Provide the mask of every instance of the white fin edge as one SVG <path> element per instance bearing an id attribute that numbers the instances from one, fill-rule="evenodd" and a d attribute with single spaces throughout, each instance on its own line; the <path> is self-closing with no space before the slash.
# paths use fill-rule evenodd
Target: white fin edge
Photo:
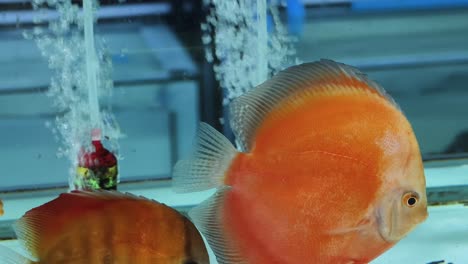
<path id="1" fill-rule="evenodd" d="M 229 191 L 230 187 L 225 186 L 217 190 L 215 194 L 191 210 L 189 212 L 189 216 L 194 223 L 207 240 L 215 255 L 219 264 L 242 264 L 247 263 L 233 247 L 226 241 L 230 241 L 223 232 L 222 219 L 223 215 L 220 211 L 225 195 Z"/>
<path id="2" fill-rule="evenodd" d="M 0 264 L 26 264 L 35 263 L 35 262 L 25 257 L 13 250 L 5 246 L 0 245 Z"/>
<path id="3" fill-rule="evenodd" d="M 222 134 L 206 123 L 200 123 L 197 135 L 195 147 L 195 152 L 191 160 L 180 160 L 174 167 L 172 183 L 173 183 L 173 190 L 180 193 L 187 192 L 201 191 L 223 186 L 225 173 L 230 166 L 231 162 L 238 152 L 228 139 Z"/>

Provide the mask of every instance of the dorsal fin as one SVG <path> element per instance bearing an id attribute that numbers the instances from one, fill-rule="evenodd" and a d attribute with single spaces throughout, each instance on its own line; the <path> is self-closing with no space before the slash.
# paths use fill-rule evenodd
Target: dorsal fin
<path id="1" fill-rule="evenodd" d="M 28 252 L 33 259 L 38 259 L 43 245 L 48 238 L 53 237 L 60 231 L 62 226 L 68 221 L 70 221 L 88 212 L 99 211 L 107 206 L 111 206 L 113 202 L 117 202 L 120 200 L 125 200 L 146 201 L 166 206 L 155 201 L 140 196 L 136 196 L 128 193 L 122 193 L 115 191 L 96 190 L 94 191 L 74 191 L 70 193 L 62 193 L 55 199 L 38 207 L 34 208 L 29 211 L 14 224 L 14 228 L 19 241 Z"/>
<path id="2" fill-rule="evenodd" d="M 255 139 L 256 130 L 265 118 L 269 114 L 277 110 L 278 106 L 287 107 L 294 104 L 296 100 L 317 94 L 344 92 L 353 93 L 359 92 L 365 94 L 377 95 L 385 99 L 399 109 L 394 101 L 378 84 L 373 81 L 368 79 L 365 74 L 350 66 L 332 61 L 322 59 L 320 61 L 293 66 L 280 72 L 276 75 L 233 101 L 230 106 L 230 123 L 236 137 L 236 141 L 239 145 L 242 151 L 250 151 Z"/>
<path id="3" fill-rule="evenodd" d="M 187 192 L 202 191 L 212 188 L 216 188 L 224 185 L 224 180 L 225 174 L 237 153 L 235 148 L 225 136 L 212 127 L 205 123 L 200 123 L 196 138 L 195 151 L 193 155 L 190 159 L 178 161 L 173 170 L 173 190 L 180 193 Z"/>

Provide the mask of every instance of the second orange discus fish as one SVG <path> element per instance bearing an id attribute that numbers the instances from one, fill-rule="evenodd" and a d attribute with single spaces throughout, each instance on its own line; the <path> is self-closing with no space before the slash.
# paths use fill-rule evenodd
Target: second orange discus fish
<path id="1" fill-rule="evenodd" d="M 218 187 L 216 194 L 189 214 L 207 238 L 217 257 L 219 263 L 278 264 L 298 263 L 345 264 L 368 263 L 391 247 L 427 217 L 427 203 L 424 172 L 420 151 L 411 126 L 398 106 L 379 86 L 357 70 L 349 66 L 331 61 L 324 60 L 288 68 L 234 101 L 230 106 L 231 114 L 230 119 L 241 153 L 221 134 L 206 124 L 200 126 L 196 151 L 193 159 L 178 162 L 174 171 L 174 189 L 183 193 Z"/>
<path id="2" fill-rule="evenodd" d="M 118 192 L 102 191 L 91 192 L 83 191 L 74 191 L 70 193 L 65 193 L 53 200 L 26 213 L 14 226 L 19 240 L 25 245 L 26 249 L 35 260 L 31 260 L 19 255 L 4 247 L 0 247 L 0 256 L 5 263 L 28 263 L 109 264 L 209 264 L 208 254 L 201 236 L 193 224 L 185 217 L 173 209 L 163 204 L 144 198 Z"/>

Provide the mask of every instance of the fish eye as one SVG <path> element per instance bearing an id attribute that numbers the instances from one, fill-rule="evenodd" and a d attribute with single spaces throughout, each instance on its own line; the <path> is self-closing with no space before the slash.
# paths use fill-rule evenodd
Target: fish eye
<path id="1" fill-rule="evenodd" d="M 411 208 L 415 206 L 419 200 L 419 196 L 418 194 L 413 192 L 408 192 L 410 193 L 406 193 L 403 197 L 403 202 L 406 206 Z"/>

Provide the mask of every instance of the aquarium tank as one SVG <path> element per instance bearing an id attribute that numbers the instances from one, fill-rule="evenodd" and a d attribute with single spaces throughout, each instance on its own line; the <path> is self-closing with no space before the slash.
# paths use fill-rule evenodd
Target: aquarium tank
<path id="1" fill-rule="evenodd" d="M 287 67 L 324 58 L 354 66 L 378 83 L 394 98 L 413 127 L 423 157 L 429 217 L 393 247 L 371 262 L 376 264 L 395 263 L 468 263 L 468 42 L 468 0 L 379 0 L 169 0 L 0 0 L 0 168 L 0 199 L 5 213 L 0 217 L 0 244 L 22 252 L 11 224 L 29 210 L 53 199 L 59 194 L 77 189 L 115 189 L 157 200 L 185 214 L 213 194 L 215 189 L 191 193 L 175 193 L 172 188 L 173 168 L 177 161 L 190 157 L 200 121 L 209 124 L 243 150 L 230 125 L 229 103 Z M 218 262 L 210 248 L 210 263 Z M 98 168 L 88 162 L 100 160 Z"/>

